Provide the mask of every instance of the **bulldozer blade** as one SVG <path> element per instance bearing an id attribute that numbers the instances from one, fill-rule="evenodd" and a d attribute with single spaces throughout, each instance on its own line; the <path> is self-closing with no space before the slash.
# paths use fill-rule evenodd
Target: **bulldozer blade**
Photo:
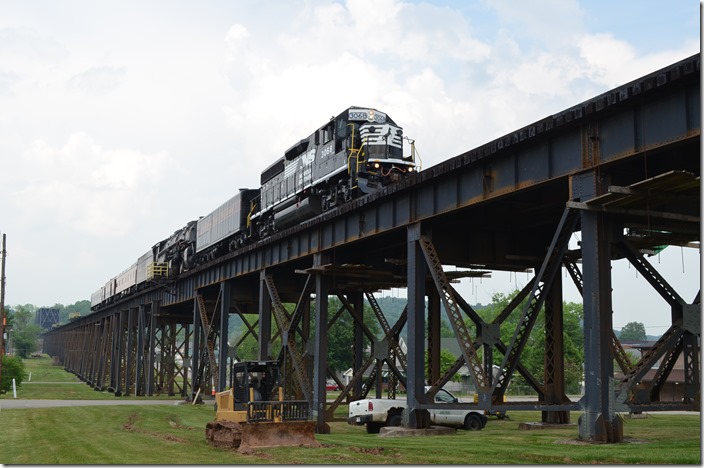
<path id="1" fill-rule="evenodd" d="M 291 446 L 321 447 L 321 444 L 314 438 L 316 423 L 312 421 L 298 421 L 296 422 L 289 422 L 275 423 L 271 422 L 253 423 L 245 424 L 241 425 L 241 442 L 239 450 L 241 452 L 251 449 L 270 447 Z"/>

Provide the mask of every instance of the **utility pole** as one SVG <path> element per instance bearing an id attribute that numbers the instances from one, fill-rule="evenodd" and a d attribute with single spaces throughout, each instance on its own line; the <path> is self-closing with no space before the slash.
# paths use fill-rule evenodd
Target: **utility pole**
<path id="1" fill-rule="evenodd" d="M 6 319 L 4 306 L 5 300 L 5 270 L 6 248 L 6 234 L 2 233 L 2 244 L 0 254 L 0 383 L 2 376 L 2 358 L 5 354 L 5 339 Z"/>

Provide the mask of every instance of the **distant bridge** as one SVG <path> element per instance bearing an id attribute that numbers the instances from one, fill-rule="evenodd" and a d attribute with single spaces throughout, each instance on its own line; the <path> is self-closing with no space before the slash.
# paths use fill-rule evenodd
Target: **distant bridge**
<path id="1" fill-rule="evenodd" d="M 459 404 L 491 410 L 541 410 L 545 422 L 568 423 L 571 411 L 580 410 L 579 434 L 584 440 L 621 441 L 624 432 L 616 412 L 700 408 L 700 297 L 682 298 L 643 254 L 666 245 L 700 246 L 700 58 L 697 54 L 415 174 L 402 182 L 359 199 L 183 274 L 177 281 L 154 285 L 46 334 L 45 351 L 59 358 L 66 368 L 97 389 L 123 394 L 152 395 L 164 392 L 193 398 L 197 390 L 226 389 L 228 382 L 227 361 L 236 356 L 239 343 L 224 343 L 231 314 L 240 314 L 249 333 L 257 339 L 260 357 L 285 357 L 295 392 L 312 402 L 320 432 L 341 402 L 363 398 L 372 388 L 381 396 L 382 364 L 389 370 L 392 394 L 398 381 L 406 387 L 411 427 L 427 426 L 424 386 L 428 380 L 435 391 L 465 365 L 479 394 L 477 404 Z M 610 263 L 624 257 L 669 305 L 661 312 L 671 326 L 638 363 L 631 363 L 613 332 Z M 466 277 L 492 271 L 533 271 L 535 275 L 512 303 L 489 322 L 482 319 L 452 286 L 456 272 L 444 269 L 449 265 L 467 269 Z M 585 395 L 577 402 L 565 396 L 561 268 L 565 268 L 584 298 Z M 350 314 L 355 320 L 353 378 L 333 403 L 326 402 L 325 380 L 335 377 L 328 372 L 326 333 L 342 314 Z M 445 309 L 462 353 L 450 373 L 440 375 L 440 313 Z M 373 293 L 392 287 L 407 288 L 407 310 L 396 323 L 388 323 Z M 544 375 L 533 375 L 519 361 L 531 333 L 545 333 Z M 684 397 L 679 401 L 664 401 L 663 386 L 678 359 L 684 362 Z M 503 394 L 517 371 L 533 389 L 538 401 L 503 402 Z M 365 302 L 370 305 L 385 335 L 372 336 L 361 320 Z M 501 340 L 500 330 L 515 313 L 521 317 L 509 343 Z M 337 296 L 344 306 L 334 314 L 328 313 L 328 296 Z M 569 237 L 581 230 L 580 248 L 569 250 Z M 399 345 L 399 332 L 406 329 L 407 354 Z M 544 314 L 544 329 L 534 330 L 538 314 Z M 271 341 L 280 336 L 282 349 L 272 349 Z M 624 377 L 614 380 L 614 360 Z M 429 350 L 429 375 L 425 373 L 424 355 Z M 646 373 L 659 361 L 657 371 L 646 379 Z M 496 365 L 501 370 L 494 378 L 491 369 Z"/>

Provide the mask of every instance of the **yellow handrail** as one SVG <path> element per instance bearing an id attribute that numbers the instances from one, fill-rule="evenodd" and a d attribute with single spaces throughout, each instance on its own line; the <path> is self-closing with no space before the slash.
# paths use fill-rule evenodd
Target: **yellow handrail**
<path id="1" fill-rule="evenodd" d="M 254 211 L 256 208 L 256 202 L 254 202 L 253 200 L 249 203 L 251 204 L 251 208 L 247 216 L 246 221 L 247 219 L 246 226 L 248 229 L 251 225 L 251 217 L 254 212 Z"/>

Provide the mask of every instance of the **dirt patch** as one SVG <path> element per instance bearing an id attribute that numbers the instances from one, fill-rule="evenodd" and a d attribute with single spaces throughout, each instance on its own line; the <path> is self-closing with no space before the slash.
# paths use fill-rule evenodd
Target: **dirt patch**
<path id="1" fill-rule="evenodd" d="M 128 416 L 128 418 L 127 422 L 123 425 L 123 429 L 129 432 L 131 432 L 134 430 L 134 426 L 135 422 L 139 419 L 139 414 L 137 413 L 133 413 Z"/>
<path id="2" fill-rule="evenodd" d="M 152 431 L 148 431 L 140 429 L 135 427 L 136 422 L 140 419 L 139 413 L 133 413 L 128 416 L 128 420 L 122 426 L 125 431 L 133 433 L 138 433 L 148 435 L 159 439 L 164 440 L 186 444 L 190 443 L 188 440 L 177 437 L 173 435 L 168 434 L 164 434 Z"/>
<path id="3" fill-rule="evenodd" d="M 382 447 L 367 448 L 355 447 L 350 447 L 351 450 L 355 452 L 367 454 L 384 456 L 385 455 L 385 449 Z"/>
<path id="4" fill-rule="evenodd" d="M 241 448 L 237 450 L 237 453 L 245 455 L 248 455 L 263 459 L 268 459 L 266 460 L 273 458 L 270 454 L 263 452 L 257 449 L 249 448 L 245 447 L 241 447 Z"/>
<path id="5" fill-rule="evenodd" d="M 190 426 L 185 426 L 181 424 L 180 419 L 178 416 L 170 414 L 166 416 L 166 419 L 171 428 L 175 428 L 188 430 L 192 430 L 194 428 Z"/>

